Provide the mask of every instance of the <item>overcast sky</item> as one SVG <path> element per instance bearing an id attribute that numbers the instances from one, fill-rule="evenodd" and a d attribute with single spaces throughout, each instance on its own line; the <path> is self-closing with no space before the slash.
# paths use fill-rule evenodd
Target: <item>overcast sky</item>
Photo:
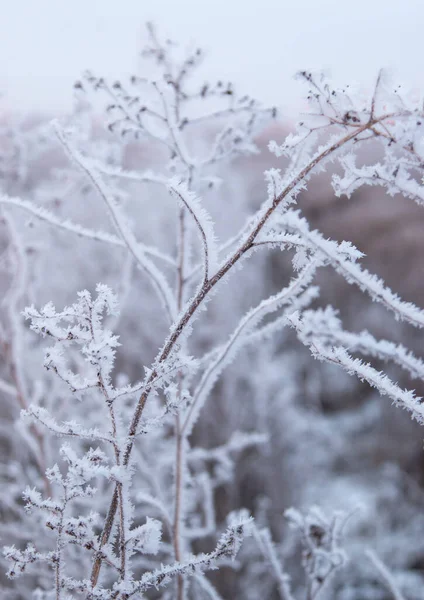
<path id="1" fill-rule="evenodd" d="M 0 22 L 0 90 L 3 94 L 2 105 L 31 109 L 66 109 L 72 104 L 72 85 L 84 69 L 89 68 L 107 76 L 116 77 L 133 72 L 137 65 L 137 55 L 143 39 L 143 22 L 153 20 L 168 36 L 187 42 L 194 41 L 209 51 L 204 76 L 232 80 L 243 89 L 263 100 L 287 107 L 293 106 L 298 94 L 292 75 L 300 68 L 329 68 L 338 82 L 353 80 L 368 85 L 381 65 L 394 68 L 400 80 L 415 85 L 424 85 L 423 69 L 424 45 L 424 0 L 112 0 L 3 0 Z"/>

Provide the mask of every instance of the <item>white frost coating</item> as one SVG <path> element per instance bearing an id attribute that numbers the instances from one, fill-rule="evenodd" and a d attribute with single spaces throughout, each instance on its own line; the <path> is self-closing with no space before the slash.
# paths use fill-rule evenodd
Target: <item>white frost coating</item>
<path id="1" fill-rule="evenodd" d="M 330 306 L 325 309 L 319 309 L 315 311 L 303 311 L 302 316 L 302 339 L 306 340 L 310 336 L 326 344 L 343 346 L 351 352 L 357 352 L 386 360 L 391 360 L 410 373 L 413 378 L 424 380 L 424 361 L 416 356 L 401 344 L 396 344 L 388 340 L 377 340 L 367 330 L 359 333 L 352 333 L 344 330 L 335 310 Z"/>
<path id="2" fill-rule="evenodd" d="M 157 91 L 161 99 L 164 113 L 164 120 L 166 123 L 168 128 L 168 132 L 173 144 L 175 150 L 184 165 L 189 168 L 194 167 L 196 163 L 191 157 L 186 146 L 185 140 L 180 131 L 178 125 L 179 125 L 177 117 L 175 99 L 169 92 L 169 87 L 165 88 L 160 82 L 154 82 L 153 85 Z"/>
<path id="3" fill-rule="evenodd" d="M 375 568 L 387 589 L 391 594 L 394 600 L 406 600 L 405 596 L 401 592 L 396 583 L 393 576 L 390 572 L 385 564 L 381 560 L 373 550 L 369 549 L 365 551 L 365 554 L 369 559 Z"/>
<path id="4" fill-rule="evenodd" d="M 58 423 L 46 409 L 40 406 L 30 405 L 27 410 L 21 410 L 21 418 L 26 418 L 33 419 L 37 421 L 57 436 L 62 437 L 68 436 L 71 437 L 79 437 L 83 439 L 102 441 L 111 443 L 114 441 L 111 437 L 95 428 L 85 429 L 80 424 L 75 421 L 73 421 Z"/>
<path id="5" fill-rule="evenodd" d="M 320 264 L 319 260 L 311 259 L 296 278 L 288 286 L 278 293 L 264 300 L 256 307 L 252 309 L 244 316 L 226 344 L 206 369 L 193 395 L 193 400 L 185 420 L 184 429 L 186 436 L 190 433 L 196 421 L 200 411 L 210 391 L 225 367 L 229 365 L 243 345 L 243 336 L 247 335 L 269 314 L 275 311 L 282 306 L 291 304 L 305 289 L 311 282 L 316 270 Z"/>
<path id="6" fill-rule="evenodd" d="M 203 250 L 204 260 L 204 279 L 207 280 L 211 277 L 212 271 L 216 269 L 218 258 L 218 249 L 212 220 L 209 214 L 204 207 L 200 199 L 193 192 L 189 190 L 186 183 L 174 179 L 169 182 L 168 187 L 171 194 L 175 196 L 182 207 L 188 210 L 194 220 L 199 233 Z"/>
<path id="7" fill-rule="evenodd" d="M 159 327 L 167 328 L 165 311 L 155 304 L 140 314 L 140 300 L 133 291 L 129 267 L 113 284 L 126 292 L 124 319 L 109 319 L 122 328 L 122 359 L 113 367 L 119 339 L 104 327 L 105 313 L 116 313 L 116 301 L 109 289 L 98 285 L 96 298 L 84 290 L 74 305 L 57 312 L 51 302 L 41 310 L 27 309 L 34 331 L 55 341 L 44 364 L 58 375 L 45 374 L 36 355 L 45 342 L 35 348 L 18 315 L 24 300 L 70 291 L 50 279 L 42 244 L 34 253 L 17 234 L 7 233 L 8 246 L 0 258 L 1 278 L 13 281 L 3 303 L 0 337 L 7 363 L 0 388 L 7 393 L 13 385 L 17 395 L 2 394 L 12 415 L 18 403 L 32 422 L 7 439 L 17 459 L 0 467 L 14 492 L 0 490 L 0 502 L 14 522 L 5 529 L 19 549 L 24 537 L 38 544 L 21 551 L 10 545 L 5 551 L 14 578 L 38 560 L 28 584 L 18 582 L 16 593 L 26 599 L 38 584 L 39 600 L 79 596 L 92 600 L 126 600 L 146 594 L 176 600 L 220 598 L 203 574 L 206 569 L 228 566 L 245 534 L 253 530 L 257 542 L 248 544 L 234 565 L 234 596 L 257 600 L 279 592 L 284 600 L 292 599 L 284 564 L 294 564 L 296 587 L 306 598 L 317 600 L 334 570 L 345 564 L 341 536 L 345 519 L 338 513 L 329 518 L 322 509 L 287 512 L 303 548 L 301 561 L 288 554 L 294 546 L 284 537 L 272 541 L 267 521 L 275 507 L 257 494 L 269 489 L 271 498 L 285 503 L 292 484 L 306 486 L 304 500 L 318 484 L 330 506 L 334 497 L 334 456 L 340 450 L 342 461 L 357 456 L 353 436 L 379 419 L 373 402 L 329 415 L 314 405 L 344 391 L 345 378 L 328 381 L 288 342 L 292 335 L 281 330 L 294 310 L 304 311 L 319 294 L 311 282 L 314 268 L 329 264 L 401 317 L 422 325 L 422 312 L 403 302 L 357 264 L 362 254 L 347 242 L 336 243 L 311 230 L 298 213 L 285 211 L 312 178 L 335 159 L 345 167 L 345 177 L 334 181 L 337 191 L 351 191 L 358 185 L 386 181 L 388 192 L 421 197 L 422 105 L 382 87 L 380 74 L 371 98 L 363 99 L 333 87 L 326 77 L 303 71 L 312 112 L 275 152 L 289 158 L 265 173 L 269 191 L 238 233 L 216 251 L 212 223 L 196 197 L 208 193 L 223 160 L 227 160 L 227 176 L 233 177 L 233 158 L 255 151 L 255 138 L 265 114 L 249 96 L 239 97 L 225 81 L 200 87 L 189 75 L 203 57 L 198 50 L 173 62 L 174 44 L 159 42 L 152 26 L 145 55 L 156 63 L 159 85 L 135 76 L 129 84 L 87 75 L 83 84 L 108 97 L 111 133 L 143 139 L 143 151 L 152 148 L 157 171 L 123 171 L 118 165 L 124 162 L 127 144 L 110 136 L 100 138 L 92 128 L 90 111 L 78 110 L 77 118 L 85 127 L 71 145 L 60 129 L 63 145 L 103 198 L 119 235 L 93 231 L 80 213 L 83 229 L 27 202 L 3 199 L 5 228 L 24 211 L 70 233 L 105 242 L 105 252 L 124 247 L 130 251 L 124 259 L 132 265 L 132 255 L 148 273 L 162 298 L 182 310 L 163 344 Z M 392 360 L 422 379 L 423 362 L 401 346 L 363 333 L 344 332 L 335 314 L 330 309 L 294 315 L 301 340 L 320 356 L 365 379 L 421 416 L 420 401 L 348 354 L 353 351 Z M 259 247 L 295 250 L 294 266 L 300 278 L 244 315 L 234 331 L 229 321 L 244 302 L 242 288 L 234 294 L 220 286 L 254 254 L 259 258 Z M 136 207 L 137 182 L 165 185 L 175 176 L 173 194 L 184 207 L 185 221 L 176 219 L 174 232 L 164 230 L 155 202 L 139 215 L 141 228 L 160 226 L 151 239 L 178 238 L 176 260 L 168 259 L 167 278 L 149 267 L 149 258 L 162 255 L 139 244 L 126 220 L 124 200 L 131 193 Z M 35 184 L 34 198 L 67 197 L 81 178 L 75 171 L 61 168 L 34 182 L 31 169 L 42 162 L 39 137 L 21 129 L 8 136 L 0 157 L 6 190 Z M 198 541 L 211 550 L 223 517 L 214 505 L 222 491 L 237 502 L 240 481 L 248 483 L 257 512 L 258 530 L 238 519 L 210 554 L 192 555 Z M 203 446 L 189 447 L 190 426 L 219 375 L 236 353 L 249 344 L 253 350 L 234 365 L 233 385 L 225 378 L 219 403 L 206 415 L 207 437 L 194 436 Z M 252 182 L 248 174 L 229 188 L 237 194 L 214 212 L 222 218 L 244 221 L 249 208 L 243 201 L 243 192 Z M 377 165 L 358 170 L 350 155 L 371 138 L 382 151 Z M 269 288 L 269 266 L 261 262 L 236 282 Z M 117 275 L 103 259 L 87 264 L 88 282 Z M 29 484 L 24 496 L 28 511 L 40 511 L 23 530 L 18 512 L 22 478 Z M 156 359 L 146 364 L 144 380 L 132 382 L 130 374 L 141 371 L 140 354 L 153 357 L 160 346 Z M 55 465 L 58 443 L 50 434 L 67 437 L 73 446 L 62 446 L 62 464 Z M 209 320 L 195 321 L 214 293 L 219 290 Z M 191 267 L 194 232 L 193 219 L 201 240 L 195 267 Z M 413 556 L 418 548 L 413 535 L 404 541 L 405 556 Z M 283 457 L 286 482 L 268 462 Z M 378 507 L 386 487 L 371 491 Z M 362 475 L 358 493 L 371 490 Z M 204 354 L 200 362 L 189 356 L 193 350 Z M 216 252 L 228 257 L 216 268 Z M 72 268 L 77 265 L 63 262 L 63 276 Z M 86 260 L 78 248 L 71 260 Z M 346 571 L 348 595 L 353 570 Z M 169 582 L 170 590 L 151 590 Z M 23 453 L 19 446 L 21 439 L 29 444 Z M 281 334 L 269 344 L 264 343 L 275 333 Z M 328 598 L 340 592 L 328 587 Z M 392 534 L 383 522 L 382 535 Z M 355 531 L 348 544 L 359 541 Z M 82 582 L 71 576 L 83 572 Z M 208 114 L 203 99 L 214 109 Z M 72 402 L 77 392 L 83 403 Z M 393 535 L 389 547 L 398 548 Z M 241 420 L 247 431 L 238 432 Z"/>
<path id="8" fill-rule="evenodd" d="M 384 281 L 359 266 L 354 261 L 362 255 L 352 244 L 346 242 L 338 243 L 324 238 L 318 231 L 311 231 L 305 219 L 301 218 L 296 212 L 289 211 L 279 219 L 281 224 L 285 224 L 288 230 L 299 234 L 308 244 L 311 249 L 319 253 L 345 278 L 348 283 L 357 285 L 363 291 L 367 292 L 373 300 L 379 302 L 394 313 L 396 319 L 404 320 L 417 327 L 424 327 L 424 311 L 412 303 L 403 301 L 398 295 L 385 286 Z"/>
<path id="9" fill-rule="evenodd" d="M 8 196 L 4 194 L 0 194 L 0 204 L 15 206 L 22 209 L 43 221 L 59 229 L 62 229 L 78 236 L 85 237 L 94 240 L 122 247 L 127 247 L 123 240 L 107 232 L 92 230 L 73 222 L 69 220 L 61 220 L 50 211 L 33 203 L 30 201 Z M 169 256 L 153 247 L 144 245 L 138 242 L 143 252 L 161 260 L 175 267 L 175 261 Z"/>
<path id="10" fill-rule="evenodd" d="M 302 558 L 303 566 L 307 580 L 308 594 L 310 598 L 317 598 L 328 581 L 333 576 L 335 571 L 345 565 L 347 561 L 347 554 L 342 546 L 344 529 L 348 521 L 358 508 L 348 512 L 336 511 L 329 517 L 317 506 L 312 506 L 305 514 L 294 508 L 290 508 L 284 512 L 285 516 L 292 528 L 296 530 L 300 536 L 303 549 Z"/>
<path id="11" fill-rule="evenodd" d="M 100 161 L 93 159 L 91 159 L 92 164 L 95 169 L 105 175 L 112 177 L 116 177 L 142 183 L 154 183 L 164 185 L 166 185 L 168 181 L 166 177 L 155 173 L 149 170 L 141 173 L 135 171 L 124 169 L 119 166 L 108 165 Z"/>
<path id="12" fill-rule="evenodd" d="M 384 374 L 376 370 L 372 365 L 357 358 L 352 358 L 346 349 L 340 346 L 327 347 L 321 340 L 312 336 L 303 336 L 303 325 L 302 320 L 297 313 L 293 313 L 288 319 L 294 328 L 295 327 L 304 343 L 308 345 L 314 357 L 342 367 L 351 375 L 355 374 L 360 379 L 368 382 L 373 387 L 377 389 L 381 395 L 387 395 L 396 404 L 410 411 L 414 419 L 421 423 L 424 423 L 424 405 L 421 398 L 416 396 L 414 392 L 410 390 L 403 390 L 389 378 Z"/>
<path id="13" fill-rule="evenodd" d="M 195 580 L 198 584 L 202 591 L 206 593 L 211 600 L 224 600 L 219 594 L 210 581 L 202 574 L 195 574 L 194 577 Z"/>
<path id="14" fill-rule="evenodd" d="M 135 550 L 144 554 L 151 554 L 155 555 L 158 553 L 162 535 L 162 525 L 160 521 L 147 517 L 146 523 L 130 531 L 128 541 Z"/>
<path id="15" fill-rule="evenodd" d="M 240 519 L 235 522 L 230 524 L 226 531 L 219 540 L 215 550 L 208 554 L 202 554 L 190 557 L 187 561 L 163 567 L 152 572 L 147 573 L 141 577 L 140 582 L 134 582 L 132 589 L 129 593 L 129 597 L 141 593 L 145 592 L 152 587 L 158 588 L 169 583 L 171 577 L 174 577 L 180 574 L 202 572 L 216 568 L 216 564 L 219 559 L 226 558 L 234 559 L 239 551 L 246 532 L 251 522 L 250 518 L 244 520 Z"/>
<path id="16" fill-rule="evenodd" d="M 65 135 L 65 134 L 56 120 L 53 125 L 58 138 L 70 156 L 86 174 L 105 202 L 109 210 L 113 222 L 124 242 L 134 257 L 137 263 L 149 276 L 163 302 L 171 321 L 174 319 L 176 311 L 174 298 L 170 287 L 163 274 L 147 257 L 128 224 L 125 217 L 112 194 L 111 194 L 93 165 L 90 160 L 83 157 L 79 151 L 73 147 Z"/>
<path id="17" fill-rule="evenodd" d="M 291 592 L 290 579 L 286 572 L 283 569 L 277 554 L 275 546 L 272 540 L 271 534 L 268 528 L 262 528 L 260 529 L 254 525 L 253 528 L 253 535 L 264 557 L 271 567 L 277 580 L 280 597 L 280 600 L 294 600 L 294 597 Z"/>
<path id="18" fill-rule="evenodd" d="M 52 369 L 69 387 L 74 392 L 81 392 L 94 388 L 102 388 L 108 397 L 112 397 L 111 373 L 114 363 L 116 348 L 120 345 L 117 337 L 109 330 L 102 327 L 103 313 L 112 315 L 117 313 L 117 303 L 116 298 L 109 288 L 101 283 L 96 286 L 97 296 L 94 301 L 87 290 L 78 293 L 78 302 L 58 313 L 50 302 L 39 311 L 33 306 L 25 308 L 24 316 L 31 321 L 31 329 L 41 335 L 50 337 L 55 340 L 55 345 L 46 351 L 44 364 L 47 369 Z M 89 364 L 90 377 L 70 370 L 63 350 L 72 343 L 80 346 L 85 363 Z"/>
<path id="19" fill-rule="evenodd" d="M 413 178 L 408 168 L 412 170 L 418 166 L 413 163 L 411 164 L 406 161 L 401 161 L 396 157 L 391 155 L 387 155 L 385 163 L 377 163 L 373 165 L 368 165 L 360 167 L 356 167 L 356 155 L 350 154 L 342 158 L 340 161 L 345 171 L 343 177 L 337 175 L 333 175 L 332 180 L 333 188 L 337 196 L 345 195 L 349 197 L 358 189 L 364 185 L 373 186 L 380 186 L 386 188 L 388 195 L 393 196 L 396 194 L 400 194 L 415 201 L 419 205 L 424 205 L 424 188 L 422 178 L 420 182 Z"/>

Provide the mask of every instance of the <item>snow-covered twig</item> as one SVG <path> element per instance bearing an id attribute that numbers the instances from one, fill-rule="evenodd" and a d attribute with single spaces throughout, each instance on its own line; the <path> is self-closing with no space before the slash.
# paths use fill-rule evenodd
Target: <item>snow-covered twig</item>
<path id="1" fill-rule="evenodd" d="M 421 398 L 417 397 L 413 391 L 403 389 L 395 383 L 386 375 L 376 370 L 371 364 L 350 356 L 346 349 L 341 346 L 332 346 L 324 343 L 319 338 L 315 338 L 313 334 L 308 328 L 304 328 L 302 320 L 298 314 L 294 313 L 287 318 L 294 328 L 296 328 L 300 338 L 311 350 L 313 356 L 318 359 L 341 366 L 350 374 L 354 374 L 360 379 L 368 382 L 370 386 L 376 388 L 381 395 L 386 395 L 396 404 L 410 411 L 413 417 L 420 423 L 424 423 L 424 405 Z"/>
<path id="2" fill-rule="evenodd" d="M 377 555 L 373 550 L 369 549 L 365 551 L 366 555 L 375 568 L 385 586 L 392 596 L 394 600 L 406 600 L 404 596 L 399 589 L 392 575 L 389 571 L 386 566 Z"/>
<path id="3" fill-rule="evenodd" d="M 202 205 L 200 199 L 195 196 L 183 183 L 173 180 L 168 184 L 168 188 L 173 195 L 177 198 L 179 202 L 190 214 L 194 220 L 200 235 L 204 257 L 204 282 L 208 280 L 211 275 L 211 270 L 216 268 L 217 260 L 217 252 L 215 235 L 213 227 L 213 223 L 210 216 Z"/>
<path id="4" fill-rule="evenodd" d="M 116 246 L 126 247 L 126 244 L 119 238 L 107 232 L 92 230 L 68 220 L 61 220 L 50 211 L 42 207 L 38 206 L 30 201 L 1 194 L 0 197 L 0 204 L 15 206 L 20 208 L 53 226 L 78 236 L 102 242 Z M 176 263 L 168 256 L 164 253 L 153 247 L 144 245 L 138 242 L 144 253 L 160 260 L 174 267 Z"/>
<path id="5" fill-rule="evenodd" d="M 300 294 L 309 286 L 317 268 L 321 263 L 317 260 L 311 259 L 299 274 L 288 286 L 276 294 L 264 300 L 256 307 L 248 312 L 243 318 L 225 345 L 206 369 L 194 393 L 192 402 L 184 423 L 184 432 L 189 435 L 206 398 L 223 369 L 234 359 L 237 353 L 243 345 L 243 336 L 247 336 L 252 333 L 256 326 L 269 314 L 277 310 L 284 305 L 290 305 L 295 299 Z"/>
<path id="6" fill-rule="evenodd" d="M 54 127 L 58 138 L 72 159 L 86 174 L 108 207 L 112 220 L 123 241 L 134 257 L 138 265 L 148 274 L 163 302 L 171 322 L 175 316 L 175 304 L 172 292 L 164 276 L 150 260 L 146 255 L 143 248 L 136 239 L 134 234 L 128 225 L 124 216 L 114 197 L 110 192 L 93 165 L 91 165 L 89 160 L 83 157 L 79 151 L 73 146 L 58 123 L 54 121 Z"/>

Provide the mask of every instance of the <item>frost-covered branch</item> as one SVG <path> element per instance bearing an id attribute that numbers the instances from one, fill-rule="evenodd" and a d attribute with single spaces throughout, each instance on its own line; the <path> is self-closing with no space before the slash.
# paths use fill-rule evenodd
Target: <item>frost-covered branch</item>
<path id="1" fill-rule="evenodd" d="M 292 595 L 289 576 L 284 571 L 281 564 L 274 544 L 273 543 L 269 529 L 265 528 L 258 528 L 254 525 L 253 530 L 253 535 L 258 544 L 264 558 L 270 564 L 278 583 L 278 588 L 280 600 L 294 600 L 294 596 Z"/>
<path id="2" fill-rule="evenodd" d="M 410 411 L 413 417 L 420 423 L 424 423 L 424 405 L 421 398 L 416 396 L 414 392 L 410 390 L 405 390 L 401 388 L 386 375 L 376 370 L 372 365 L 350 355 L 344 347 L 340 346 L 333 346 L 323 343 L 323 341 L 314 337 L 314 333 L 308 327 L 308 325 L 304 328 L 302 319 L 295 313 L 288 317 L 289 321 L 296 329 L 300 338 L 310 349 L 314 357 L 342 367 L 350 374 L 355 374 L 360 380 L 367 381 L 371 387 L 376 388 L 381 395 L 386 395 L 396 404 Z"/>
<path id="3" fill-rule="evenodd" d="M 129 598 L 135 594 L 146 591 L 152 587 L 158 588 L 168 583 L 171 577 L 179 575 L 193 575 L 197 573 L 217 568 L 218 561 L 222 559 L 234 559 L 239 551 L 243 540 L 249 528 L 250 520 L 248 519 L 229 526 L 225 533 L 221 536 L 216 547 L 211 553 L 195 556 L 183 563 L 176 563 L 157 570 L 152 573 L 148 573 L 142 577 L 140 581 L 133 584 L 133 590 L 127 593 Z"/>
<path id="4" fill-rule="evenodd" d="M 404 596 L 399 589 L 392 575 L 389 571 L 386 566 L 372 549 L 368 549 L 365 553 L 368 558 L 375 568 L 385 586 L 392 596 L 394 600 L 405 600 Z"/>
<path id="5" fill-rule="evenodd" d="M 398 343 L 376 339 L 370 334 L 345 332 L 333 311 L 307 311 L 312 302 L 319 302 L 319 291 L 312 283 L 318 267 L 331 267 L 401 319 L 419 328 L 424 325 L 424 310 L 400 298 L 359 264 L 363 255 L 351 243 L 324 239 L 292 206 L 314 177 L 335 161 L 342 165 L 346 175 L 332 178 L 336 193 L 350 193 L 360 186 L 384 182 L 388 190 L 420 199 L 423 164 L 417 120 L 422 118 L 422 105 L 387 89 L 387 77 L 381 72 L 369 98 L 334 87 L 328 78 L 305 71 L 298 76 L 307 84 L 309 109 L 295 131 L 269 146 L 276 159 L 286 157 L 288 161 L 266 171 L 262 203 L 249 214 L 235 215 L 230 211 L 248 209 L 249 203 L 227 196 L 228 185 L 209 199 L 207 195 L 221 177 L 222 162 L 232 160 L 228 173 L 239 167 L 233 159 L 258 152 L 256 133 L 277 114 L 245 96 L 239 96 L 230 82 L 201 83 L 193 76 L 204 57 L 199 48 L 186 52 L 170 41 L 162 41 L 151 25 L 145 55 L 157 68 L 154 79 L 135 74 L 126 85 L 89 74 L 75 86 L 79 94 L 93 89 L 107 96 L 110 137 L 95 136 L 84 101 L 76 109 L 77 132 L 74 141 L 57 122 L 54 129 L 64 149 L 101 197 L 117 233 L 98 231 L 74 210 L 81 225 L 64 219 L 43 208 L 43 200 L 67 204 L 70 190 L 87 191 L 73 185 L 71 170 L 56 169 L 31 192 L 34 203 L 7 195 L 0 196 L 0 205 L 19 219 L 22 211 L 69 235 L 71 244 L 80 237 L 102 242 L 105 252 L 81 257 L 75 247 L 58 246 L 72 257 L 72 265 L 57 258 L 62 279 L 56 285 L 44 247 L 18 246 L 15 261 L 0 256 L 1 279 L 14 282 L 5 298 L 4 324 L 0 331 L 7 362 L 0 384 L 6 403 L 19 402 L 32 431 L 20 424 L 17 429 L 37 456 L 37 470 L 16 451 L 4 471 L 14 499 L 1 505 L 6 515 L 19 515 L 19 481 L 24 477 L 31 483 L 25 493 L 28 509 L 37 510 L 26 535 L 18 525 L 6 554 L 13 576 L 27 571 L 31 578 L 21 597 L 35 589 L 39 600 L 63 600 L 80 594 L 89 599 L 119 600 L 159 593 L 166 599 L 219 598 L 226 593 L 206 578 L 205 571 L 230 565 L 250 524 L 244 519 L 230 526 L 211 553 L 196 554 L 216 539 L 225 504 L 269 502 L 257 490 L 283 505 L 287 498 L 278 487 L 279 472 L 296 473 L 302 460 L 311 474 L 337 444 L 346 448 L 352 432 L 338 415 L 331 420 L 308 400 L 335 393 L 336 383 L 309 376 L 306 355 L 297 355 L 289 334 L 275 337 L 289 321 L 314 355 L 359 376 L 424 422 L 421 400 L 349 352 L 392 361 L 419 379 L 424 377 L 424 362 Z M 243 550 L 234 567 L 235 593 L 248 600 L 278 593 L 283 600 L 297 598 L 297 577 L 286 574 L 289 545 L 269 533 L 281 531 L 275 509 L 269 524 L 264 510 L 253 530 L 257 544 Z M 339 512 L 328 518 L 317 508 L 305 514 L 293 509 L 286 514 L 301 538 L 308 600 L 318 598 L 335 573 L 346 562 L 340 535 L 347 517 Z M 100 279 L 124 290 L 123 315 L 112 322 L 120 337 L 105 326 L 117 314 L 116 299 L 109 286 L 98 284 L 93 296 L 85 289 L 74 304 L 57 311 L 51 301 L 40 310 L 31 305 L 24 311 L 32 330 L 53 343 L 45 352 L 44 366 L 50 374 L 40 373 L 40 361 L 31 359 L 38 349 L 17 322 L 21 301 L 67 295 L 66 285 L 88 287 Z M 140 243 L 126 216 L 125 199 L 134 193 L 134 184 L 166 186 L 179 203 L 177 214 L 152 213 L 156 203 L 138 202 L 133 216 L 147 237 L 173 249 L 175 257 Z M 23 197 L 31 185 L 19 136 L 10 136 L 11 152 L 0 149 L 0 168 L 18 173 L 23 185 L 15 190 L 11 176 L 6 190 Z M 296 275 L 285 288 L 271 295 L 266 249 L 288 250 Z M 243 289 L 233 293 L 231 275 L 241 267 L 255 269 L 250 286 L 262 298 L 231 327 Z M 226 368 L 245 346 L 259 351 L 234 365 L 234 388 L 225 378 L 203 428 L 193 430 L 203 405 Z M 132 258 L 147 275 L 166 310 L 151 305 L 141 314 L 138 290 L 131 278 Z M 358 167 L 358 151 L 371 139 L 383 150 L 378 165 Z M 214 223 L 205 206 L 220 219 L 245 224 L 219 247 L 214 235 L 222 223 Z M 128 170 L 120 166 L 134 148 L 157 162 L 152 169 Z M 298 487 L 286 483 L 289 496 L 318 493 L 303 473 Z M 123 275 L 108 252 L 122 248 L 128 251 Z M 44 469 L 59 456 L 58 463 L 46 472 L 51 491 L 39 492 Z M 238 192 L 252 183 L 247 175 L 234 187 Z M 332 486 L 319 480 L 331 503 Z M 210 316 L 200 315 L 215 294 Z M 60 446 L 56 438 L 66 437 L 71 445 Z M 307 447 L 308 461 L 296 450 Z M 289 261 L 277 264 L 286 274 Z M 36 161 L 38 141 L 31 141 Z M 240 388 L 245 402 L 239 407 Z M 226 440 L 225 431 L 236 432 Z"/>
<path id="6" fill-rule="evenodd" d="M 352 244 L 344 242 L 340 244 L 331 240 L 327 240 L 317 231 L 311 231 L 305 219 L 300 217 L 297 212 L 290 211 L 280 219 L 280 223 L 285 226 L 287 230 L 302 237 L 307 246 L 328 262 L 345 278 L 348 283 L 357 285 L 363 291 L 367 292 L 373 300 L 383 304 L 386 308 L 394 313 L 396 319 L 404 320 L 413 325 L 420 328 L 424 326 L 424 311 L 411 302 L 405 302 L 395 293 L 386 286 L 383 281 L 360 266 L 356 261 L 362 254 Z M 274 238 L 270 237 L 269 242 L 273 243 Z"/>
<path id="7" fill-rule="evenodd" d="M 424 361 L 416 356 L 401 344 L 396 344 L 388 340 L 377 340 L 367 330 L 359 333 L 354 333 L 344 330 L 335 310 L 331 307 L 315 311 L 303 311 L 302 316 L 302 335 L 312 337 L 326 345 L 335 346 L 341 346 L 352 352 L 356 352 L 388 361 L 392 361 L 408 372 L 414 378 L 423 380 L 424 376 Z"/>
<path id="8" fill-rule="evenodd" d="M 156 290 L 160 296 L 168 313 L 170 319 L 172 320 L 175 314 L 175 302 L 170 288 L 164 276 L 147 257 L 142 247 L 136 239 L 115 199 L 90 161 L 82 156 L 78 150 L 74 148 L 59 125 L 55 121 L 54 126 L 58 138 L 74 162 L 80 167 L 90 180 L 106 204 L 114 224 L 123 241 L 143 271 L 147 273 L 153 283 Z"/>
<path id="9" fill-rule="evenodd" d="M 68 422 L 58 423 L 49 413 L 44 407 L 30 405 L 28 409 L 21 412 L 21 416 L 24 418 L 34 419 L 54 434 L 60 437 L 76 437 L 93 441 L 102 441 L 114 444 L 113 438 L 94 428 L 89 429 L 85 429 L 76 422 Z"/>
<path id="10" fill-rule="evenodd" d="M 217 260 L 217 252 L 215 235 L 211 218 L 202 205 L 200 200 L 183 184 L 176 181 L 171 181 L 167 187 L 170 191 L 178 200 L 181 205 L 188 210 L 195 222 L 201 238 L 204 257 L 204 283 L 208 280 L 211 274 L 211 270 L 216 268 Z"/>
<path id="11" fill-rule="evenodd" d="M 267 315 L 277 310 L 284 305 L 290 305 L 305 289 L 310 284 L 316 270 L 320 263 L 316 260 L 312 259 L 289 285 L 278 293 L 264 300 L 260 304 L 245 315 L 225 345 L 206 369 L 193 395 L 193 399 L 183 427 L 186 434 L 190 433 L 207 396 L 223 370 L 229 365 L 243 345 L 243 336 L 248 336 Z"/>
<path id="12" fill-rule="evenodd" d="M 84 237 L 90 239 L 121 247 L 126 247 L 125 243 L 119 238 L 107 232 L 92 230 L 68 220 L 60 220 L 54 213 L 27 200 L 9 196 L 2 194 L 0 197 L 0 204 L 15 206 L 20 208 L 34 216 L 56 228 L 66 231 L 80 237 Z M 145 253 L 161 260 L 173 266 L 176 264 L 170 257 L 153 247 L 143 245 L 139 243 Z"/>
<path id="13" fill-rule="evenodd" d="M 300 534 L 303 549 L 302 558 L 303 566 L 307 578 L 306 593 L 307 600 L 314 600 L 319 597 L 336 570 L 340 569 L 347 562 L 347 556 L 342 547 L 342 537 L 343 531 L 348 521 L 357 509 L 347 513 L 337 511 L 329 519 L 318 507 L 313 506 L 305 515 L 295 509 L 291 508 L 285 511 L 285 516 L 288 520 L 292 528 Z"/>

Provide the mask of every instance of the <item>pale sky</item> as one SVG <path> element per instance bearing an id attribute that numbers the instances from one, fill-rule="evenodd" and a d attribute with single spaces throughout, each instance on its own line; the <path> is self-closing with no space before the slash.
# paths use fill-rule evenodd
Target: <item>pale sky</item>
<path id="1" fill-rule="evenodd" d="M 380 66 L 393 67 L 399 80 L 414 85 L 424 85 L 423 71 L 424 53 L 424 0 L 116 0 L 2 0 L 0 23 L 0 90 L 3 94 L 2 105 L 30 109 L 66 109 L 72 105 L 72 84 L 87 67 L 100 74 L 115 78 L 134 72 L 143 36 L 143 22 L 153 20 L 164 34 L 184 42 L 196 42 L 210 53 L 205 66 L 205 77 L 232 80 L 241 90 L 254 95 L 262 100 L 286 107 L 292 106 L 301 91 L 291 76 L 300 68 L 329 69 L 339 83 L 354 81 L 368 86 Z"/>

